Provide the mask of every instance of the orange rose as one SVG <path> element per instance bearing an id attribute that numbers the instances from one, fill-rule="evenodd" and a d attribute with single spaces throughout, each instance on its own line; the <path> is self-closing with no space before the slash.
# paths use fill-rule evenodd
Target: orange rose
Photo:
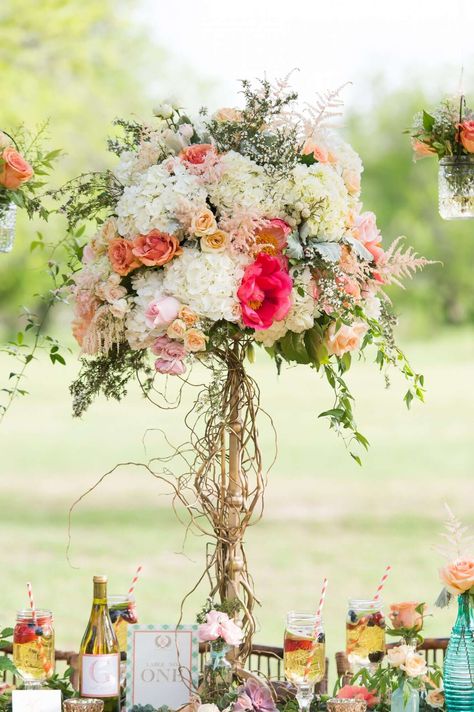
<path id="1" fill-rule="evenodd" d="M 140 261 L 136 259 L 132 250 L 133 244 L 131 241 L 121 238 L 115 238 L 110 241 L 108 249 L 108 256 L 113 270 L 122 276 L 126 276 L 133 270 L 141 266 Z"/>
<path id="2" fill-rule="evenodd" d="M 462 144 L 465 149 L 468 153 L 474 153 L 474 120 L 462 122 L 459 126 L 459 137 Z"/>
<path id="3" fill-rule="evenodd" d="M 462 594 L 471 589 L 474 585 L 474 559 L 470 558 L 461 559 L 461 558 L 449 564 L 440 570 L 440 578 L 448 590 L 452 593 L 456 595 Z"/>
<path id="4" fill-rule="evenodd" d="M 133 242 L 132 252 L 139 260 L 143 264 L 147 266 L 161 266 L 171 261 L 174 256 L 182 255 L 182 249 L 176 236 L 156 230 L 152 230 L 147 235 L 140 235 L 135 238 Z"/>
<path id="5" fill-rule="evenodd" d="M 423 158 L 431 156 L 436 154 L 435 149 L 423 142 L 417 139 L 412 139 L 412 146 L 414 153 L 414 159 L 415 161 Z"/>
<path id="6" fill-rule="evenodd" d="M 181 151 L 179 155 L 182 160 L 188 163 L 195 165 L 202 164 L 205 160 L 207 156 L 210 152 L 215 153 L 214 147 L 210 144 L 192 144 Z"/>
<path id="7" fill-rule="evenodd" d="M 216 230 L 215 232 L 209 235 L 203 235 L 200 242 L 202 251 L 205 252 L 220 252 L 224 251 L 227 247 L 229 242 L 228 234 L 221 230 Z"/>
<path id="8" fill-rule="evenodd" d="M 3 163 L 0 167 L 0 184 L 6 188 L 12 190 L 16 190 L 24 183 L 30 180 L 33 175 L 33 170 L 31 166 L 21 155 L 17 150 L 8 145 L 3 151 L 1 158 Z"/>
<path id="9" fill-rule="evenodd" d="M 401 628 L 414 629 L 419 632 L 423 626 L 423 615 L 416 610 L 421 604 L 417 602 L 403 602 L 399 603 L 393 604 L 390 607 L 390 612 L 389 616 L 394 629 L 399 629 Z M 427 606 L 424 604 L 423 612 Z"/>
<path id="10" fill-rule="evenodd" d="M 217 228 L 215 217 L 211 210 L 206 208 L 193 215 L 191 223 L 191 231 L 195 236 L 201 237 L 205 235 L 209 235 L 216 232 Z"/>

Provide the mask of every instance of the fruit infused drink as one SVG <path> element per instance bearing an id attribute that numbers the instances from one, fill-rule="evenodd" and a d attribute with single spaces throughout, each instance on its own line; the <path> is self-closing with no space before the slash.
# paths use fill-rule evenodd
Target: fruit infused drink
<path id="1" fill-rule="evenodd" d="M 126 652 L 127 648 L 127 635 L 128 625 L 138 623 L 135 600 L 127 595 L 109 595 L 108 600 L 109 615 L 115 631 L 121 652 Z"/>
<path id="2" fill-rule="evenodd" d="M 322 626 L 321 619 L 312 614 L 304 614 L 288 613 L 284 642 L 284 669 L 287 680 L 297 686 L 306 685 L 313 686 L 324 678 L 325 670 L 325 636 Z M 305 675 L 306 667 L 314 646 L 314 652 L 309 669 Z"/>
<path id="3" fill-rule="evenodd" d="M 346 623 L 346 652 L 352 671 L 356 672 L 363 667 L 375 667 L 382 661 L 385 653 L 385 617 L 382 609 L 383 603 L 380 599 L 376 600 L 350 599 Z"/>
<path id="4" fill-rule="evenodd" d="M 37 686 L 53 675 L 55 664 L 55 651 L 53 622 L 51 610 L 35 610 L 26 609 L 18 612 L 13 637 L 13 661 L 27 687 Z"/>

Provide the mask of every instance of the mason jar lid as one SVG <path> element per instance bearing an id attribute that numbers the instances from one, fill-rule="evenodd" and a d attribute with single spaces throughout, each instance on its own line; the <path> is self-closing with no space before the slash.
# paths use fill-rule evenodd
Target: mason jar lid
<path id="1" fill-rule="evenodd" d="M 360 611 L 369 610 L 380 611 L 383 607 L 383 601 L 381 598 L 377 599 L 361 599 L 351 598 L 348 602 L 350 610 Z"/>
<path id="2" fill-rule="evenodd" d="M 51 610 L 43 609 L 38 609 L 34 612 L 30 609 L 21 609 L 17 611 L 17 621 L 24 622 L 33 622 L 36 618 L 36 621 L 53 622 L 53 615 Z"/>

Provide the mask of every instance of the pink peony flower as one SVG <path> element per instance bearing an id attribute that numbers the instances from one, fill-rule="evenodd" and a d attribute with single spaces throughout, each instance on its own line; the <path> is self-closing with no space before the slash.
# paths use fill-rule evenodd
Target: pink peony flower
<path id="1" fill-rule="evenodd" d="M 375 263 L 379 261 L 384 254 L 384 252 L 381 246 L 382 236 L 376 224 L 376 215 L 372 212 L 368 211 L 359 215 L 356 219 L 355 226 L 353 230 L 354 237 L 359 240 L 372 255 Z"/>
<path id="2" fill-rule="evenodd" d="M 161 359 L 170 360 L 182 360 L 186 355 L 186 350 L 183 344 L 175 340 L 171 339 L 168 336 L 164 335 L 157 338 L 154 342 L 151 347 L 152 352 Z"/>
<path id="3" fill-rule="evenodd" d="M 345 685 L 337 693 L 336 697 L 343 699 L 358 699 L 363 700 L 367 703 L 367 707 L 371 708 L 378 704 L 379 700 L 373 691 L 369 691 L 365 686 Z"/>
<path id="4" fill-rule="evenodd" d="M 155 362 L 155 367 L 156 371 L 162 374 L 167 375 L 180 375 L 184 374 L 186 370 L 186 367 L 182 360 L 176 359 L 172 360 L 159 358 Z"/>
<path id="5" fill-rule="evenodd" d="M 233 712 L 276 712 L 277 708 L 270 690 L 265 684 L 253 677 L 249 677 L 244 686 L 239 689 L 239 696 L 233 707 Z"/>
<path id="6" fill-rule="evenodd" d="M 147 266 L 161 266 L 168 263 L 176 256 L 181 255 L 183 251 L 179 244 L 178 238 L 173 235 L 156 230 L 152 230 L 147 235 L 139 235 L 134 239 L 132 250 L 133 254 L 143 264 Z"/>
<path id="7" fill-rule="evenodd" d="M 291 231 L 291 227 L 284 221 L 278 218 L 273 218 L 268 220 L 265 226 L 256 230 L 255 236 L 258 252 L 264 252 L 271 255 L 276 255 L 281 253 L 287 244 L 287 238 Z"/>
<path id="8" fill-rule="evenodd" d="M 291 292 L 293 284 L 291 277 L 278 258 L 261 252 L 254 262 L 246 268 L 242 281 L 237 293 L 241 306 L 243 323 L 248 327 L 258 330 L 268 329 L 274 322 L 282 320 L 287 314 L 291 307 Z"/>
<path id="9" fill-rule="evenodd" d="M 185 162 L 195 165 L 203 164 L 205 162 L 206 158 L 209 153 L 215 153 L 214 147 L 210 144 L 192 144 L 181 151 L 179 155 L 181 159 Z"/>
<path id="10" fill-rule="evenodd" d="M 150 329 L 169 326 L 168 325 L 176 319 L 180 308 L 180 303 L 173 297 L 165 296 L 158 299 L 154 300 L 149 304 L 145 313 L 145 320 L 146 324 Z"/>
<path id="11" fill-rule="evenodd" d="M 210 610 L 206 615 L 206 623 L 199 625 L 199 641 L 204 642 L 214 641 L 221 637 L 228 645 L 236 646 L 241 643 L 243 636 L 243 630 L 232 621 L 226 613 L 215 610 Z"/>

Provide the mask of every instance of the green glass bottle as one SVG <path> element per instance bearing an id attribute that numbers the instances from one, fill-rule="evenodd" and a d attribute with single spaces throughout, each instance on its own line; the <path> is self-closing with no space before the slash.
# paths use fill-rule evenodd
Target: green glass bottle
<path id="1" fill-rule="evenodd" d="M 80 648 L 80 696 L 97 698 L 104 701 L 104 712 L 120 712 L 120 651 L 116 635 L 110 619 L 107 602 L 107 576 L 94 576 L 93 604 L 89 620 Z"/>

